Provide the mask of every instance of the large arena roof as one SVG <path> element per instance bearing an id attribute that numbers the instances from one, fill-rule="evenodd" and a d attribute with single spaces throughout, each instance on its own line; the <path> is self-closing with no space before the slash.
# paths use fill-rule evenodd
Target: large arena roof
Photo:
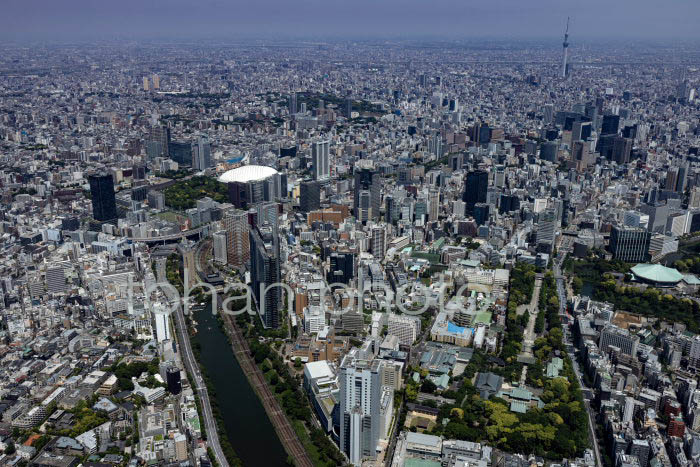
<path id="1" fill-rule="evenodd" d="M 674 284 L 679 282 L 683 279 L 683 275 L 675 269 L 666 267 L 659 264 L 638 264 L 631 268 L 631 272 L 636 276 L 643 280 L 650 282 L 662 284 Z"/>
<path id="2" fill-rule="evenodd" d="M 246 182 L 263 180 L 278 173 L 274 168 L 265 166 L 253 165 L 246 165 L 228 171 L 221 175 L 218 180 L 223 183 L 238 182 L 246 183 Z"/>

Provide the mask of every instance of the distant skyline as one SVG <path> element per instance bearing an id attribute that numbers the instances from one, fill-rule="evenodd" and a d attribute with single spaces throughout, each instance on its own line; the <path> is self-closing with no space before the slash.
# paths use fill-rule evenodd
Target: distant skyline
<path id="1" fill-rule="evenodd" d="M 567 16 L 571 16 L 571 42 L 598 38 L 613 39 L 699 39 L 700 0 L 590 0 L 583 2 L 572 0 L 495 0 L 483 1 L 461 0 L 354 0 L 350 1 L 320 0 L 255 0 L 251 1 L 195 0 L 3 0 L 0 21 L 0 38 L 4 40 L 64 40 L 132 38 L 137 39 L 274 37 L 378 38 L 387 37 L 407 39 L 424 37 L 457 38 L 541 38 L 562 36 Z"/>

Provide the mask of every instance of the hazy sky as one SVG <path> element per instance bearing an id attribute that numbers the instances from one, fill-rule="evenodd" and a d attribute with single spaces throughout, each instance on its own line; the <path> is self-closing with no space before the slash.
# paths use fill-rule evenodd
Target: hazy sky
<path id="1" fill-rule="evenodd" d="M 0 0 L 0 36 L 4 39 L 59 39 L 132 37 L 138 39 L 254 36 L 259 37 L 283 36 L 376 37 L 399 37 L 408 38 L 421 36 L 452 37 L 531 37 L 542 38 L 562 35 L 566 16 L 572 16 L 572 43 L 574 38 L 677 38 L 700 39 L 700 0 L 379 0 L 62 0 Z"/>

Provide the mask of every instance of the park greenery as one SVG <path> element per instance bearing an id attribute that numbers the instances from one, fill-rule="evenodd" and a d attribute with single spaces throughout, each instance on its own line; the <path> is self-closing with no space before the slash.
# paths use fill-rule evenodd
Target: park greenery
<path id="1" fill-rule="evenodd" d="M 196 206 L 196 201 L 205 197 L 209 197 L 218 202 L 226 202 L 228 199 L 228 192 L 226 184 L 207 176 L 196 176 L 186 180 L 180 180 L 174 184 L 164 189 L 165 204 L 172 209 L 180 210 L 184 210 L 192 208 Z"/>
<path id="2" fill-rule="evenodd" d="M 131 378 L 137 378 L 146 373 L 148 375 L 144 386 L 151 388 L 159 386 L 165 387 L 165 385 L 157 381 L 154 375 L 159 372 L 159 362 L 157 358 L 147 362 L 140 361 L 129 363 L 121 363 L 113 365 L 109 370 L 114 373 L 117 379 L 120 390 L 134 390 L 134 385 Z"/>
<path id="3" fill-rule="evenodd" d="M 668 322 L 679 322 L 685 324 L 691 333 L 700 333 L 700 304 L 689 298 L 678 298 L 661 290 L 650 287 L 645 289 L 632 286 L 621 286 L 611 277 L 606 277 L 603 281 L 597 284 L 595 288 L 594 299 L 605 301 L 613 304 L 616 310 L 628 311 L 650 317 L 658 318 Z"/>
<path id="4" fill-rule="evenodd" d="M 618 261 L 611 261 L 600 258 L 589 257 L 582 260 L 566 260 L 565 269 L 575 275 L 581 282 L 573 283 L 574 291 L 581 288 L 582 282 L 590 283 L 592 287 L 592 299 L 611 303 L 617 311 L 626 311 L 670 322 L 679 322 L 685 324 L 690 332 L 696 333 L 700 332 L 700 304 L 689 298 L 679 298 L 653 287 L 638 287 L 624 282 L 620 283 L 612 273 L 627 274 L 630 268 L 629 264 Z M 696 261 L 684 260 L 680 267 L 692 268 Z"/>
<path id="5" fill-rule="evenodd" d="M 529 311 L 518 316 L 516 311 L 519 306 L 530 303 L 533 294 L 536 274 L 535 267 L 531 265 L 520 263 L 511 271 L 506 320 L 506 327 L 501 348 L 500 357 L 505 363 L 505 368 L 503 372 L 497 372 L 508 379 L 517 380 L 523 366 L 517 362 L 517 358 L 522 348 L 522 340 L 524 329 L 529 319 Z"/>
<path id="6" fill-rule="evenodd" d="M 516 381 L 521 367 L 517 361 L 523 334 L 523 319 L 516 314 L 517 307 L 530 302 L 534 289 L 535 267 L 519 263 L 511 272 L 510 295 L 508 307 L 507 327 L 499 359 L 476 350 L 462 375 L 457 379 L 458 389 L 442 391 L 441 396 L 456 402 L 441 405 L 439 409 L 438 422 L 428 433 L 454 439 L 486 443 L 506 451 L 540 455 L 548 459 L 558 459 L 580 456 L 588 445 L 588 433 L 586 415 L 581 392 L 574 374 L 572 364 L 565 351 L 561 326 L 558 314 L 559 305 L 556 293 L 556 283 L 551 271 L 545 274 L 541 291 L 542 314 L 549 332 L 536 340 L 533 349 L 538 363 L 529 367 L 528 371 L 534 371 L 535 380 L 527 379 L 543 392 L 540 397 L 544 404 L 543 408 L 530 407 L 524 414 L 511 412 L 506 401 L 494 396 L 487 400 L 482 399 L 472 383 L 478 372 L 492 372 Z M 542 367 L 556 355 L 563 359 L 564 365 L 559 378 L 545 378 Z M 413 400 L 419 389 L 433 389 L 409 379 L 405 388 L 406 400 Z"/>
<path id="7" fill-rule="evenodd" d="M 187 177 L 192 174 L 191 170 L 184 168 L 176 170 L 170 170 L 163 172 L 156 172 L 155 175 L 157 177 L 170 179 L 175 180 L 179 180 Z"/>
<path id="8" fill-rule="evenodd" d="M 175 253 L 168 255 L 166 262 L 166 276 L 167 282 L 174 286 L 177 289 L 180 296 L 184 296 L 184 288 L 182 264 L 182 257 Z"/>

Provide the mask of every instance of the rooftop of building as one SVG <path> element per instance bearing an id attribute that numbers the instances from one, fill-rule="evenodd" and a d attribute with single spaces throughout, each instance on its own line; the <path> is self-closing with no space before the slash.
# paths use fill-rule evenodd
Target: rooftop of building
<path id="1" fill-rule="evenodd" d="M 635 276 L 647 281 L 658 283 L 678 283 L 683 279 L 683 275 L 675 269 L 666 267 L 659 264 L 638 264 L 630 269 Z"/>
<path id="2" fill-rule="evenodd" d="M 278 171 L 271 167 L 256 165 L 245 165 L 228 171 L 222 174 L 218 180 L 224 183 L 239 182 L 243 183 L 255 181 L 263 180 L 278 173 Z"/>

